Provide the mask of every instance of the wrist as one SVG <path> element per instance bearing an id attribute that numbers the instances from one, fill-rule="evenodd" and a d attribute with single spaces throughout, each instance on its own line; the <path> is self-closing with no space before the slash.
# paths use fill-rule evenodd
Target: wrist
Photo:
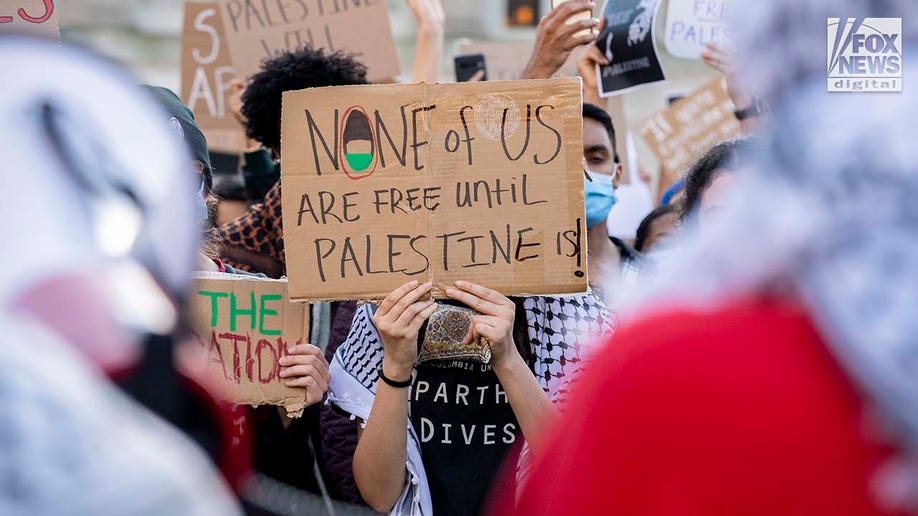
<path id="1" fill-rule="evenodd" d="M 521 369 L 528 369 L 528 367 L 517 350 L 515 345 L 511 344 L 509 352 L 502 356 L 492 356 L 491 365 L 494 371 L 499 377 L 511 374 Z"/>
<path id="2" fill-rule="evenodd" d="M 418 28 L 418 34 L 427 37 L 441 37 L 444 33 L 444 25 L 442 22 L 426 20 L 419 23 Z"/>
<path id="3" fill-rule="evenodd" d="M 392 360 L 384 358 L 382 365 L 383 373 L 386 377 L 394 381 L 399 382 L 409 381 L 411 379 L 411 375 L 414 368 L 414 364 L 409 365 L 407 364 L 400 364 Z"/>
<path id="4" fill-rule="evenodd" d="M 547 67 L 536 64 L 529 66 L 524 70 L 523 79 L 546 79 L 551 78 L 553 72 L 548 71 Z"/>

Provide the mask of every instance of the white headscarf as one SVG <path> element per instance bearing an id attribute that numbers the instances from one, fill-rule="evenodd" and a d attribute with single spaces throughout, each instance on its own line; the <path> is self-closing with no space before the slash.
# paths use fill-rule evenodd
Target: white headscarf
<path id="1" fill-rule="evenodd" d="M 676 305 L 714 305 L 748 293 L 780 290 L 795 295 L 804 302 L 834 356 L 865 395 L 893 422 L 894 438 L 913 457 L 918 457 L 918 130 L 918 60 L 912 59 L 918 49 L 918 3 L 902 0 L 770 0 L 766 2 L 745 2 L 737 33 L 740 66 L 749 85 L 772 107 L 773 123 L 760 137 L 761 147 L 749 170 L 738 175 L 737 186 L 713 229 L 685 234 L 683 254 L 658 283 L 637 302 L 644 309 Z M 903 22 L 904 88 L 902 93 L 827 93 L 826 51 L 827 17 L 901 17 Z"/>

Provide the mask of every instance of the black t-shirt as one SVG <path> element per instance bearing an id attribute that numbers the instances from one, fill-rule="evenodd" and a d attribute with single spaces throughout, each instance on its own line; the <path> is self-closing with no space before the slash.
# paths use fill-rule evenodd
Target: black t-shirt
<path id="1" fill-rule="evenodd" d="M 422 364 L 417 367 L 417 376 L 410 393 L 410 419 L 421 445 L 421 453 L 431 493 L 434 513 L 438 516 L 473 515 L 480 513 L 489 493 L 491 485 L 513 445 L 520 437 L 519 426 L 506 394 L 490 366 L 476 363 L 452 360 Z"/>

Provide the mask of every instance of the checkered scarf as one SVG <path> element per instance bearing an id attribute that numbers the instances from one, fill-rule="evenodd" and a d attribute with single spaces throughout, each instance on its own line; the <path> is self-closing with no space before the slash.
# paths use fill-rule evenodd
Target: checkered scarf
<path id="1" fill-rule="evenodd" d="M 528 343 L 532 353 L 531 365 L 534 373 L 541 386 L 555 403 L 561 403 L 567 397 L 572 383 L 586 358 L 591 342 L 600 342 L 612 334 L 614 321 L 601 302 L 591 294 L 577 297 L 530 297 L 522 299 L 528 327 Z M 375 393 L 379 367 L 383 358 L 383 347 L 378 333 L 372 322 L 374 306 L 367 304 L 359 308 L 353 320 L 348 338 L 337 351 L 336 357 L 347 371 L 353 376 L 368 390 Z"/>

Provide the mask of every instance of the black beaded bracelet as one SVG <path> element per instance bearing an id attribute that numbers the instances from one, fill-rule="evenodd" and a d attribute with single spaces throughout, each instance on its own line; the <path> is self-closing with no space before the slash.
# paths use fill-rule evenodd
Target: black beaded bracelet
<path id="1" fill-rule="evenodd" d="M 382 364 L 379 365 L 378 371 L 380 379 L 385 383 L 390 386 L 394 388 L 406 388 L 411 386 L 412 382 L 412 378 L 409 377 L 409 379 L 404 381 L 399 381 L 393 380 L 387 377 L 384 373 Z"/>

